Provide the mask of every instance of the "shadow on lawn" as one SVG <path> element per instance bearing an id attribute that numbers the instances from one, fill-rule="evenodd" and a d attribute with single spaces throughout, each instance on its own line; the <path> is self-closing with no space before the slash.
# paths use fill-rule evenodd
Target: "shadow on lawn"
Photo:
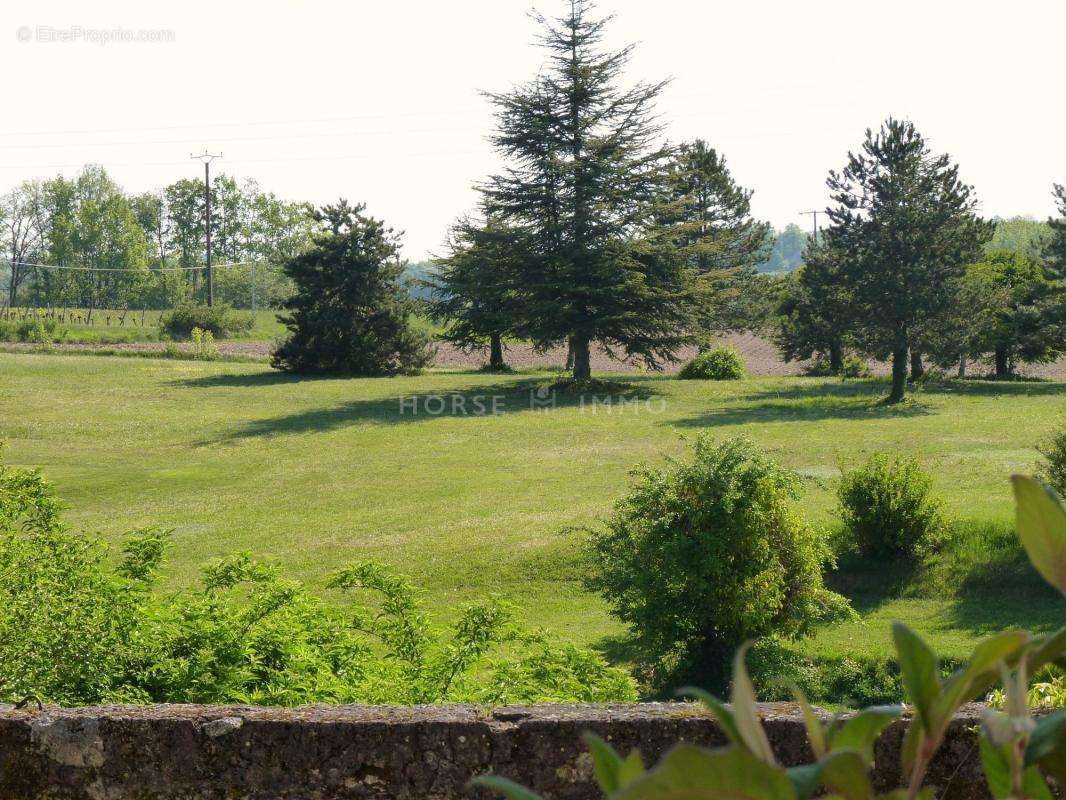
<path id="1" fill-rule="evenodd" d="M 905 402 L 887 406 L 883 401 L 888 383 L 880 381 L 828 382 L 824 381 L 810 382 L 805 381 L 770 390 L 751 393 L 737 397 L 724 407 L 713 409 L 694 417 L 669 423 L 681 427 L 712 427 L 764 422 L 818 421 L 828 419 L 852 419 L 901 418 L 927 415 L 934 412 L 921 402 L 920 395 L 912 396 Z"/>
<path id="2" fill-rule="evenodd" d="M 353 400 L 330 408 L 317 408 L 249 422 L 220 438 L 230 440 L 312 432 L 325 432 L 368 421 L 384 424 L 426 423 L 445 418 L 472 418 L 570 408 L 592 408 L 593 398 L 611 397 L 615 404 L 623 400 L 627 403 L 649 400 L 658 394 L 644 384 L 608 384 L 591 394 L 575 394 L 551 389 L 550 384 L 541 376 L 473 386 L 442 387 L 438 390 L 396 395 L 381 398 Z M 256 376 L 212 376 L 196 380 L 195 385 L 256 385 L 220 382 L 221 377 L 250 378 Z"/>

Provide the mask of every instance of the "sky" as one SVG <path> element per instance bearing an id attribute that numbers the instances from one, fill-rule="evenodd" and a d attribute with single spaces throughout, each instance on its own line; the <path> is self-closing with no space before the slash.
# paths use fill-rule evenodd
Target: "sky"
<path id="1" fill-rule="evenodd" d="M 203 171 L 190 152 L 222 153 L 212 167 L 294 200 L 365 202 L 369 212 L 404 232 L 404 254 L 413 261 L 441 251 L 450 223 L 476 206 L 475 183 L 501 166 L 487 139 L 493 127 L 492 109 L 480 92 L 505 90 L 534 76 L 542 61 L 529 12 L 563 13 L 563 0 L 415 0 L 327 2 L 312 1 L 56 2 L 7 0 L 0 7 L 0 74 L 5 75 L 0 123 L 0 190 L 26 179 L 75 174 L 84 163 L 101 163 L 128 192 L 148 191 Z M 616 15 L 606 38 L 610 47 L 636 43 L 626 80 L 671 80 L 657 107 L 671 141 L 702 137 L 724 154 L 738 183 L 753 190 L 753 213 L 779 227 L 811 224 L 802 212 L 826 207 L 825 176 L 861 144 L 865 129 L 891 115 L 912 119 L 937 151 L 951 152 L 988 215 L 1046 217 L 1053 212 L 1052 183 L 1066 183 L 1066 89 L 1062 82 L 1062 33 L 1066 28 L 1064 0 L 869 2 L 865 0 L 600 0 L 599 12 Z"/>

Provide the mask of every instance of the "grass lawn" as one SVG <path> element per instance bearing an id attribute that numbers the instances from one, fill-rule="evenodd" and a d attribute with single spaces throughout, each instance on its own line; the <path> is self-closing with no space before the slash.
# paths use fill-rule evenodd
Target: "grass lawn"
<path id="1" fill-rule="evenodd" d="M 1036 443 L 1063 421 L 1066 384 L 965 382 L 928 386 L 901 408 L 879 406 L 884 382 L 775 377 L 723 384 L 632 375 L 634 404 L 593 408 L 561 396 L 552 410 L 531 410 L 529 391 L 551 375 L 494 376 L 440 371 L 412 378 L 294 380 L 259 365 L 33 354 L 0 354 L 0 436 L 8 463 L 39 466 L 57 483 L 73 525 L 114 538 L 132 527 L 155 524 L 175 529 L 167 580 L 186 583 L 206 560 L 241 549 L 282 561 L 291 574 L 318 586 L 329 572 L 348 561 L 372 557 L 389 563 L 424 585 L 435 609 L 491 592 L 514 599 L 526 618 L 577 642 L 602 644 L 622 633 L 598 598 L 582 591 L 577 553 L 582 527 L 595 524 L 627 486 L 627 473 L 637 462 L 683 451 L 685 438 L 707 430 L 718 436 L 748 435 L 802 476 L 802 508 L 819 525 L 830 522 L 837 472 L 879 449 L 917 454 L 935 477 L 936 488 L 969 533 L 921 579 L 896 586 L 880 575 L 838 574 L 864 620 L 826 629 L 802 645 L 811 653 L 888 652 L 888 621 L 906 619 L 937 643 L 944 655 L 962 656 L 991 627 L 1014 623 L 1048 628 L 1066 607 L 1023 574 L 1009 529 L 1013 514 L 1007 475 L 1033 470 Z M 435 395 L 462 394 L 469 412 L 477 395 L 498 396 L 499 415 L 411 414 L 411 402 L 436 409 Z"/>

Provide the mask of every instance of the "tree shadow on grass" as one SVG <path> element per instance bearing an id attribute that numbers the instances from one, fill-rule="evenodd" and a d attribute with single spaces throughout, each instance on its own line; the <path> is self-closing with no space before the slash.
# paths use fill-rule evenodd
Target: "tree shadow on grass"
<path id="1" fill-rule="evenodd" d="M 700 415 L 667 424 L 684 427 L 711 427 L 764 422 L 797 422 L 833 419 L 877 419 L 922 416 L 934 413 L 919 397 L 912 396 L 902 403 L 888 405 L 883 400 L 887 386 L 884 381 L 826 382 L 794 383 L 780 388 L 750 393 L 736 398 L 723 407 L 710 410 Z"/>
<path id="2" fill-rule="evenodd" d="M 997 591 L 977 593 L 968 592 L 959 596 L 952 604 L 948 612 L 949 627 L 964 629 L 978 635 L 990 635 L 1006 629 L 1023 629 L 1038 633 L 1045 633 L 1061 628 L 1066 614 L 1066 600 L 1047 586 L 1026 591 L 1008 588 Z"/>
<path id="3" fill-rule="evenodd" d="M 396 394 L 381 398 L 352 400 L 329 408 L 318 408 L 249 422 L 218 438 L 224 441 L 313 432 L 322 433 L 364 422 L 392 425 L 430 422 L 444 418 L 464 418 L 497 416 L 515 413 L 544 413 L 559 409 L 602 407 L 608 397 L 613 404 L 640 402 L 654 397 L 657 393 L 644 383 L 605 384 L 600 388 L 613 390 L 608 394 L 583 394 L 554 390 L 542 376 L 496 383 L 468 386 L 442 387 L 438 390 L 407 394 Z"/>
<path id="4" fill-rule="evenodd" d="M 188 378 L 173 379 L 168 385 L 180 388 L 251 388 L 290 384 L 313 380 L 335 380 L 341 378 L 337 377 L 314 378 L 271 370 L 265 370 L 261 372 L 247 373 L 225 373 Z"/>

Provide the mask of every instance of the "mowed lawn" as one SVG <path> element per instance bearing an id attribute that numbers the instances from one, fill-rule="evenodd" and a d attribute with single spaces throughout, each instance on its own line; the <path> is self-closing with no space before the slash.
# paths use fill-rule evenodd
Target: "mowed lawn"
<path id="1" fill-rule="evenodd" d="M 260 365 L 84 356 L 0 354 L 0 435 L 7 463 L 40 466 L 58 486 L 73 526 L 116 540 L 126 529 L 155 524 L 175 530 L 166 581 L 171 585 L 187 584 L 206 561 L 238 549 L 281 562 L 289 574 L 319 587 L 327 574 L 349 561 L 370 558 L 386 562 L 424 586 L 434 612 L 492 592 L 513 599 L 526 619 L 580 643 L 601 643 L 622 633 L 599 599 L 580 588 L 582 526 L 595 525 L 626 488 L 631 467 L 685 450 L 685 440 L 705 430 L 718 437 L 748 435 L 802 477 L 801 508 L 819 526 L 830 523 L 838 468 L 856 464 L 877 449 L 918 455 L 935 477 L 937 490 L 957 518 L 993 528 L 1009 526 L 1013 513 L 1007 477 L 1013 471 L 1032 472 L 1037 443 L 1064 421 L 1066 384 L 965 382 L 928 386 L 902 407 L 882 407 L 883 382 L 806 378 L 767 378 L 728 383 L 681 381 L 650 375 L 628 376 L 632 390 L 624 407 L 582 404 L 560 396 L 554 408 L 531 410 L 530 392 L 552 380 L 552 374 L 500 376 L 440 372 L 390 379 L 290 379 Z M 1027 623 L 1035 606 L 1024 597 L 998 596 L 992 580 L 977 600 L 926 595 L 884 599 L 864 605 L 865 621 L 828 629 L 804 646 L 818 652 L 887 649 L 887 621 L 904 618 L 937 641 L 945 655 L 962 655 L 990 625 Z M 475 396 L 489 409 L 495 395 L 498 414 L 477 416 Z M 1063 612 L 1043 601 L 1037 624 Z"/>

